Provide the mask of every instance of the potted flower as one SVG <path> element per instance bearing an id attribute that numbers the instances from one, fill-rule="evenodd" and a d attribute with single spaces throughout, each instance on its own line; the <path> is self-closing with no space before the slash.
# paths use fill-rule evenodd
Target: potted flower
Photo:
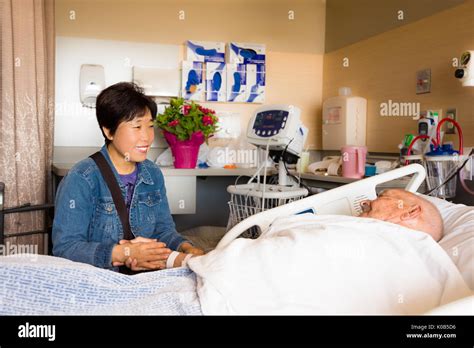
<path id="1" fill-rule="evenodd" d="M 182 98 L 172 98 L 168 106 L 163 113 L 156 115 L 155 124 L 163 130 L 164 136 L 170 146 L 174 159 L 174 164 L 175 168 L 195 168 L 197 160 L 200 145 L 216 132 L 218 119 L 214 110 L 205 108 L 193 101 L 186 101 Z"/>

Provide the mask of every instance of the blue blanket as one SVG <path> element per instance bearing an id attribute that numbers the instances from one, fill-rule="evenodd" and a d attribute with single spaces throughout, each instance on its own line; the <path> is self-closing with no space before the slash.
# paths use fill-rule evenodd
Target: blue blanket
<path id="1" fill-rule="evenodd" d="M 201 308 L 196 292 L 196 275 L 187 268 L 178 268 L 152 272 L 147 272 L 132 276 L 125 275 L 57 257 L 23 254 L 23 255 L 0 256 L 0 315 L 202 315 Z"/>

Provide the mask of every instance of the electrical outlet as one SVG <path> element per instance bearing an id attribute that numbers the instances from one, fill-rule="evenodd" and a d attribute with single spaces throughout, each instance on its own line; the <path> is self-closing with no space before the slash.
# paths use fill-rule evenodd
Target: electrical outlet
<path id="1" fill-rule="evenodd" d="M 447 122 L 445 128 L 445 134 L 456 134 L 456 129 L 453 123 L 449 122 Z M 456 120 L 456 108 L 448 108 L 446 112 L 446 117 Z"/>
<path id="2" fill-rule="evenodd" d="M 425 69 L 416 72 L 416 94 L 430 93 L 431 87 L 431 69 Z"/>

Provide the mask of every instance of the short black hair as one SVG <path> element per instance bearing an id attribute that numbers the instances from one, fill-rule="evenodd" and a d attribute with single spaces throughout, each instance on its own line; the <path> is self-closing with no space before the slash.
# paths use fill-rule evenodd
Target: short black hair
<path id="1" fill-rule="evenodd" d="M 106 146 L 111 142 L 106 136 L 102 128 L 104 127 L 110 130 L 111 135 L 114 135 L 120 123 L 130 121 L 137 117 L 143 117 L 149 109 L 153 120 L 157 113 L 157 106 L 154 100 L 144 94 L 142 89 L 136 84 L 128 82 L 121 82 L 110 86 L 105 89 L 98 95 L 96 103 L 96 114 L 98 123 L 105 140 Z"/>

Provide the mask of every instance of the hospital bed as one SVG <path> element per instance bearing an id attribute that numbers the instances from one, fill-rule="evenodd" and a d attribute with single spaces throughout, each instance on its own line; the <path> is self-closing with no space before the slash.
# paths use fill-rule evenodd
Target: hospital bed
<path id="1" fill-rule="evenodd" d="M 147 272 L 131 277 L 56 257 L 33 255 L 22 257 L 11 256 L 0 259 L 0 314 L 6 315 L 37 314 L 168 314 L 176 315 L 187 314 L 207 314 L 202 309 L 198 289 L 200 281 L 198 275 L 187 268 L 172 269 L 155 272 Z M 405 189 L 414 193 L 425 178 L 424 167 L 414 164 L 409 166 L 391 171 L 328 191 L 257 214 L 241 222 L 226 234 L 213 253 L 226 250 L 241 233 L 250 227 L 257 226 L 265 233 L 276 218 L 288 217 L 303 213 L 353 215 L 359 215 L 359 201 L 376 198 L 376 185 L 408 175 L 413 176 Z M 425 197 L 437 206 L 443 217 L 445 225 L 445 235 L 440 244 L 452 259 L 470 287 L 474 291 L 473 279 L 474 207 L 453 204 L 434 198 Z M 455 306 L 445 306 L 434 309 L 433 314 L 453 314 L 467 312 L 472 314 L 474 296 L 464 298 Z"/>

